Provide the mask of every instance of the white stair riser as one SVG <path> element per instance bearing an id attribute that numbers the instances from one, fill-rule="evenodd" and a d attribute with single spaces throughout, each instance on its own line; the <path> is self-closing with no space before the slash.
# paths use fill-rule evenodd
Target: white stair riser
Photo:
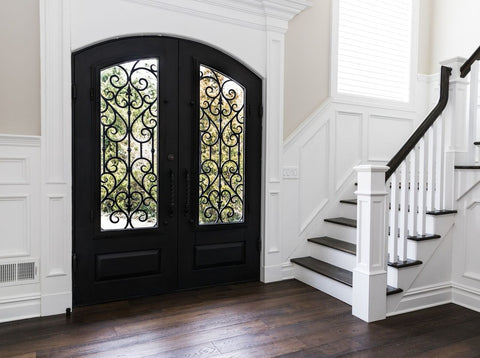
<path id="1" fill-rule="evenodd" d="M 332 223 L 328 222 L 325 222 L 325 231 L 324 236 L 327 236 L 351 243 L 356 244 L 356 228 L 351 227 Z"/>
<path id="2" fill-rule="evenodd" d="M 308 242 L 309 255 L 317 259 L 350 271 L 352 271 L 356 264 L 356 256 L 336 249 L 314 243 Z"/>
<path id="3" fill-rule="evenodd" d="M 336 298 L 350 305 L 352 301 L 352 287 L 339 282 L 317 273 L 313 271 L 298 265 L 294 265 L 296 266 L 295 273 L 295 278 L 300 281 L 311 286 Z"/>
<path id="4" fill-rule="evenodd" d="M 434 239 L 422 241 L 418 241 L 408 240 L 407 247 L 407 258 L 412 259 L 423 261 L 425 261 L 430 257 L 432 253 L 439 244 L 442 238 L 438 239 Z"/>
<path id="5" fill-rule="evenodd" d="M 421 271 L 422 265 L 417 265 L 398 269 L 388 266 L 387 269 L 387 284 L 391 286 L 401 288 L 410 287 L 411 284 L 420 271 Z"/>
<path id="6" fill-rule="evenodd" d="M 340 216 L 348 218 L 356 219 L 357 215 L 357 205 L 350 204 L 340 203 Z"/>

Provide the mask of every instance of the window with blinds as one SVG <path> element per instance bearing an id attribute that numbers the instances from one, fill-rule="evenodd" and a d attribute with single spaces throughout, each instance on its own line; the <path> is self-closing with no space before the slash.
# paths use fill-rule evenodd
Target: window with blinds
<path id="1" fill-rule="evenodd" d="M 409 102 L 410 93 L 412 34 L 412 23 L 413 7 L 412 0 L 339 0 L 338 17 L 337 93 L 377 98 L 394 101 Z"/>

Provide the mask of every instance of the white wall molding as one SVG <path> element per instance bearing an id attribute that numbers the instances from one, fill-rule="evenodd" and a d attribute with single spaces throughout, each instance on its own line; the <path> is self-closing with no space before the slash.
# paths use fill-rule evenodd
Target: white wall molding
<path id="1" fill-rule="evenodd" d="M 5 322 L 36 317 L 40 315 L 40 294 L 27 294 L 25 295 L 12 296 L 6 297 L 2 297 L 0 300 L 0 323 Z"/>
<path id="2" fill-rule="evenodd" d="M 452 296 L 452 302 L 456 304 L 478 312 L 480 312 L 480 289 L 475 289 L 471 287 L 457 283 L 453 283 Z"/>
<path id="3" fill-rule="evenodd" d="M 389 310 L 387 313 L 387 317 L 410 312 L 428 308 L 452 302 L 452 282 L 445 282 L 432 285 L 428 285 L 410 290 L 404 294 L 402 301 L 394 310 Z"/>
<path id="4" fill-rule="evenodd" d="M 41 137 L 39 136 L 15 135 L 5 134 L 0 134 L 0 147 L 12 146 L 15 147 L 40 147 L 41 141 Z"/>
<path id="5" fill-rule="evenodd" d="M 227 0 L 205 0 L 201 1 L 195 0 L 123 0 L 186 14 L 191 16 L 202 17 L 212 20 L 238 25 L 250 27 L 256 29 L 282 32 L 286 32 L 288 25 L 288 21 L 311 4 L 309 1 L 301 0 L 291 1 L 293 0 L 251 0 L 247 1 Z"/>

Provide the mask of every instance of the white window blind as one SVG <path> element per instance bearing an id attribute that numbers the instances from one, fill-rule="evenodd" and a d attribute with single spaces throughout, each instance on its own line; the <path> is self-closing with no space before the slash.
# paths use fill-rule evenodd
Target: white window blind
<path id="1" fill-rule="evenodd" d="M 389 100 L 405 102 L 409 102 L 412 36 L 412 0 L 339 0 L 338 58 L 337 73 L 337 93 L 379 98 Z"/>

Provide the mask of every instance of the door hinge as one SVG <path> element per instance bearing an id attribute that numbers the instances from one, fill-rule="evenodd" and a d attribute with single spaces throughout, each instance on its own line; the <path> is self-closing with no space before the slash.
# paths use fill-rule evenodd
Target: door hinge
<path id="1" fill-rule="evenodd" d="M 260 252 L 262 249 L 262 242 L 260 236 L 257 241 L 257 250 Z"/>
<path id="2" fill-rule="evenodd" d="M 92 102 L 95 98 L 95 93 L 94 88 L 90 88 L 90 99 Z"/>
<path id="3" fill-rule="evenodd" d="M 76 84 L 72 84 L 72 99 L 74 99 L 74 101 L 77 97 L 77 88 Z"/>
<path id="4" fill-rule="evenodd" d="M 72 270 L 73 274 L 75 274 L 77 270 L 77 257 L 76 253 L 72 253 Z"/>
<path id="5" fill-rule="evenodd" d="M 263 118 L 264 110 L 264 109 L 263 105 L 260 105 L 259 108 L 259 114 L 260 118 Z"/>

